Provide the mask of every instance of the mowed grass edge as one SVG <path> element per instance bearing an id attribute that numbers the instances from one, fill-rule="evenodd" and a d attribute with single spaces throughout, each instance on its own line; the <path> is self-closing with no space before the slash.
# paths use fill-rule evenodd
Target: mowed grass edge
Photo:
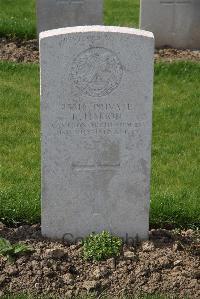
<path id="1" fill-rule="evenodd" d="M 199 197 L 200 191 L 199 180 L 200 174 L 199 165 L 200 129 L 199 125 L 200 113 L 199 99 L 200 95 L 199 79 L 200 75 L 200 64 L 191 62 L 178 62 L 176 63 L 160 63 L 155 65 L 154 102 L 153 123 L 152 167 L 151 188 L 151 201 L 150 222 L 152 227 L 197 227 L 200 222 L 200 201 Z M 0 62 L 0 81 L 1 87 L 0 91 L 1 115 L 1 158 L 2 162 L 1 169 L 0 220 L 9 223 L 21 222 L 26 223 L 40 222 L 40 142 L 39 133 L 40 129 L 39 106 L 39 65 L 17 64 L 6 62 Z"/>

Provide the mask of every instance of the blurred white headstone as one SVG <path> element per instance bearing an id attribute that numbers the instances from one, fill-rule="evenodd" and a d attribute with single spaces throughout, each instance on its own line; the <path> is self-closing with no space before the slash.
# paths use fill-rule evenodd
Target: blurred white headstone
<path id="1" fill-rule="evenodd" d="M 146 30 L 152 31 L 155 36 L 155 43 L 157 48 L 163 47 L 167 47 L 196 49 L 200 49 L 200 0 L 141 0 L 141 7 L 140 28 Z"/>
<path id="2" fill-rule="evenodd" d="M 123 237 L 133 237 L 137 235 L 143 239 L 148 238 L 149 217 L 150 177 L 152 114 L 153 71 L 154 39 L 152 33 L 129 28 L 96 26 L 66 28 L 40 33 L 41 92 L 42 150 L 42 233 L 48 237 L 61 238 L 65 234 L 71 234 L 74 238 L 83 237 L 94 231 L 98 232 L 106 230 Z"/>
<path id="3" fill-rule="evenodd" d="M 43 31 L 65 27 L 77 26 L 84 25 L 101 25 L 103 22 L 103 0 L 37 0 L 37 13 L 38 33 Z"/>

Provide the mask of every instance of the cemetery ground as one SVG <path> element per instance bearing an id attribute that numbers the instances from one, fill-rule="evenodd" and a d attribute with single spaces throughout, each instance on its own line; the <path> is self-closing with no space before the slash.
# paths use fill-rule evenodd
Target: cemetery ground
<path id="1" fill-rule="evenodd" d="M 41 294 L 49 294 L 49 289 L 58 295 L 67 294 L 68 296 L 75 295 L 80 291 L 89 291 L 93 290 L 99 294 L 106 291 L 111 295 L 120 295 L 120 291 L 152 293 L 160 292 L 177 294 L 181 297 L 187 294 L 191 298 L 198 298 L 199 262 L 199 237 L 197 228 L 200 222 L 198 148 L 199 150 L 199 109 L 198 100 L 200 93 L 199 81 L 200 73 L 200 63 L 191 62 L 155 63 L 153 139 L 150 224 L 153 229 L 150 233 L 150 243 L 144 243 L 138 247 L 124 247 L 120 259 L 115 263 L 113 259 L 102 262 L 86 262 L 82 260 L 80 245 L 70 247 L 43 239 L 40 234 L 40 226 L 35 223 L 40 223 L 40 191 L 39 100 L 39 64 L 30 64 L 7 62 L 0 62 L 2 124 L 1 141 L 1 156 L 3 160 L 2 168 L 1 206 L 0 219 L 5 224 L 0 227 L 0 235 L 14 243 L 18 241 L 31 245 L 34 249 L 34 254 L 20 257 L 14 264 L 9 264 L 5 258 L 0 258 L 0 265 L 1 269 L 0 282 L 4 292 L 17 293 L 29 289 L 31 293 Z M 61 249 L 61 260 L 52 256 L 57 249 Z M 175 229 L 170 231 L 164 229 Z"/>
<path id="2" fill-rule="evenodd" d="M 154 105 L 152 166 L 151 193 L 151 214 L 150 219 L 151 227 L 178 228 L 196 228 L 200 222 L 199 183 L 199 167 L 198 163 L 199 135 L 198 123 L 200 114 L 198 100 L 200 93 L 199 79 L 200 75 L 200 64 L 192 62 L 178 62 L 174 63 L 156 63 L 155 68 Z M 0 217 L 7 224 L 23 223 L 37 223 L 40 219 L 40 177 L 39 102 L 39 68 L 37 64 L 17 64 L 9 62 L 0 62 L 1 84 L 1 109 L 2 113 L 1 156 L 3 157 L 2 174 L 1 208 Z"/>
<path id="3" fill-rule="evenodd" d="M 200 87 L 199 81 L 200 73 L 199 52 L 168 50 L 159 51 L 155 68 L 153 126 L 151 193 L 150 230 L 150 241 L 133 247 L 124 245 L 120 257 L 116 259 L 112 258 L 99 262 L 83 262 L 80 244 L 69 246 L 60 242 L 53 242 L 42 237 L 40 231 L 40 171 L 40 151 L 39 78 L 39 72 L 37 43 L 23 40 L 35 38 L 35 25 L 34 2 L 25 0 L 5 1 L 0 0 L 0 35 L 6 43 L 13 43 L 4 58 L 10 60 L 35 62 L 30 64 L 0 61 L 0 76 L 1 134 L 1 157 L 3 162 L 1 168 L 0 222 L 0 235 L 13 243 L 20 242 L 31 246 L 34 250 L 31 254 L 23 255 L 12 264 L 4 257 L 0 256 L 0 298 L 23 299 L 30 297 L 23 294 L 12 298 L 12 294 L 28 292 L 38 297 L 42 295 L 49 297 L 51 292 L 55 296 L 77 296 L 83 293 L 89 294 L 94 291 L 98 297 L 146 293 L 152 294 L 159 293 L 167 294 L 172 298 L 200 298 L 199 281 L 200 277 L 199 266 L 199 233 L 198 229 L 200 221 L 199 152 L 200 143 L 199 130 L 200 106 L 199 107 Z M 136 9 L 132 8 L 132 0 L 105 0 L 105 25 L 138 26 L 139 0 L 135 1 Z M 176 60 L 178 52 L 182 61 L 162 62 L 158 57 L 166 56 L 167 52 L 169 60 Z M 166 295 L 144 295 L 143 299 L 164 299 Z M 21 47 L 14 47 L 18 42 Z M 12 53 L 18 48 L 16 55 Z"/>

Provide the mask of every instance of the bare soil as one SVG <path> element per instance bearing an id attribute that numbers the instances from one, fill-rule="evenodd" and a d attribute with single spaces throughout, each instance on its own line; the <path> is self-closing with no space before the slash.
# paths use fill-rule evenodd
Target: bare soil
<path id="1" fill-rule="evenodd" d="M 21 40 L 17 39 L 11 40 L 4 38 L 0 38 L 0 60 L 7 60 L 15 62 L 36 63 L 39 61 L 38 43 L 37 39 L 31 40 Z M 175 60 L 196 61 L 200 62 L 200 51 L 183 50 L 179 50 L 170 48 L 166 49 L 155 50 L 155 61 L 165 61 L 172 62 Z"/>
<path id="2" fill-rule="evenodd" d="M 48 294 L 63 297 L 70 297 L 84 294 L 94 292 L 98 295 L 105 294 L 113 296 L 162 293 L 167 294 L 172 297 L 175 295 L 179 298 L 186 296 L 191 299 L 200 298 L 200 232 L 191 230 L 183 231 L 171 231 L 158 229 L 149 231 L 149 241 L 140 242 L 132 246 L 128 245 L 124 245 L 120 256 L 116 259 L 112 258 L 101 262 L 96 262 L 84 261 L 82 257 L 82 248 L 81 244 L 72 245 L 56 241 L 54 242 L 41 236 L 40 225 L 36 225 L 30 226 L 26 225 L 15 228 L 7 227 L 0 223 L 0 236 L 10 240 L 13 243 L 18 242 L 27 244 L 33 248 L 32 252 L 17 258 L 13 263 L 9 262 L 6 257 L 0 256 L 0 296 L 4 294 L 15 294 L 29 291 L 31 293 L 36 296 Z"/>
<path id="3" fill-rule="evenodd" d="M 175 49 L 171 48 L 166 48 L 168 49 L 160 49 L 155 51 L 155 60 L 158 61 L 166 61 L 170 62 L 183 60 L 186 61 L 193 61 L 200 62 L 200 51 L 182 50 Z"/>
<path id="4" fill-rule="evenodd" d="M 16 62 L 33 63 L 37 63 L 39 60 L 38 42 L 35 38 L 35 40 L 21 40 L 17 39 L 15 40 L 11 40 L 4 38 L 0 38 L 0 60 L 4 60 Z"/>

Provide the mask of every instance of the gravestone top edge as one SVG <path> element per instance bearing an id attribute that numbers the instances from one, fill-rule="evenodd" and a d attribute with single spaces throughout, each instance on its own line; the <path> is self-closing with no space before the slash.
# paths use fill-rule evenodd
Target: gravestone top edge
<path id="1" fill-rule="evenodd" d="M 94 25 L 92 26 L 83 26 L 67 27 L 56 29 L 41 32 L 39 35 L 39 39 L 41 40 L 45 38 L 62 35 L 68 34 L 79 33 L 99 32 L 104 33 L 120 33 L 133 35 L 143 37 L 154 39 L 154 37 L 153 33 L 149 31 L 132 28 L 127 27 L 111 26 L 106 26 Z"/>

